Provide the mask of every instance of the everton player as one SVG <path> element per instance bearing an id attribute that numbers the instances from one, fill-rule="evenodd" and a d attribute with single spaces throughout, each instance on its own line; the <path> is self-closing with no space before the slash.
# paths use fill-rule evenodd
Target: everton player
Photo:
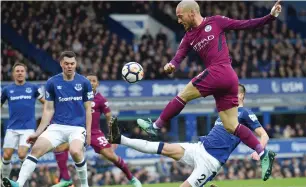
<path id="1" fill-rule="evenodd" d="M 241 141 L 241 139 L 234 135 L 227 132 L 220 117 L 215 122 L 215 124 L 207 136 L 200 137 L 198 143 L 176 143 L 172 144 L 161 142 L 153 142 L 137 139 L 131 139 L 121 135 L 117 123 L 117 119 L 113 118 L 110 124 L 111 128 L 109 141 L 112 143 L 119 143 L 135 149 L 144 153 L 159 154 L 172 158 L 177 161 L 179 161 L 194 167 L 193 171 L 186 181 L 180 187 L 197 187 L 205 185 L 210 179 L 211 181 L 228 159 L 230 155 Z M 260 138 L 261 146 L 266 147 L 269 138 L 266 132 L 259 122 L 255 114 L 250 109 L 243 107 L 243 102 L 245 95 L 245 88 L 243 85 L 239 85 L 239 108 L 238 106 L 239 114 L 238 118 L 239 123 L 243 124 L 257 134 Z M 271 152 L 272 155 L 270 165 L 262 171 L 262 178 L 265 182 L 271 174 L 275 153 Z M 258 160 L 259 155 L 255 152 L 251 155 L 253 159 Z"/>
<path id="2" fill-rule="evenodd" d="M 15 63 L 12 68 L 12 72 L 14 83 L 4 87 L 1 94 L 1 107 L 8 99 L 9 117 L 6 133 L 4 140 L 3 151 L 2 163 L 3 163 L 1 171 L 3 177 L 9 177 L 11 170 L 11 158 L 14 150 L 18 150 L 18 156 L 22 165 L 26 156 L 31 145 L 26 142 L 26 141 L 29 136 L 34 133 L 36 128 L 35 111 L 35 104 L 37 99 L 42 103 L 44 103 L 44 99 L 43 95 L 42 90 L 35 85 L 30 83 L 26 82 L 26 78 L 27 66 L 21 63 Z"/>
<path id="3" fill-rule="evenodd" d="M 91 137 L 91 124 L 92 120 L 91 111 L 91 102 L 93 98 L 92 88 L 90 82 L 84 77 L 75 72 L 77 63 L 75 53 L 71 51 L 66 51 L 61 54 L 59 59 L 63 72 L 50 78 L 46 84 L 45 99 L 46 97 L 42 118 L 39 126 L 35 133 L 29 136 L 27 140 L 28 143 L 34 144 L 31 153 L 24 162 L 21 168 L 17 182 L 12 181 L 7 178 L 3 178 L 3 185 L 6 187 L 23 187 L 26 181 L 31 175 L 35 168 L 39 158 L 62 143 L 69 142 L 69 151 L 75 163 L 76 170 L 81 183 L 80 187 L 88 187 L 87 174 L 87 167 L 84 155 L 84 143 L 90 144 Z"/>
<path id="4" fill-rule="evenodd" d="M 91 106 L 92 108 L 92 120 L 91 141 L 91 145 L 94 149 L 96 153 L 101 154 L 105 158 L 113 163 L 119 168 L 123 171 L 127 178 L 134 187 L 140 187 L 142 186 L 139 180 L 132 175 L 127 165 L 122 158 L 116 155 L 108 141 L 105 137 L 104 133 L 100 129 L 100 117 L 102 112 L 105 116 L 108 125 L 111 118 L 111 113 L 108 102 L 101 94 L 97 92 L 97 87 L 99 86 L 99 82 L 97 76 L 93 74 L 87 76 L 91 84 L 94 94 L 94 98 Z M 72 182 L 69 175 L 67 166 L 68 154 L 66 150 L 70 147 L 67 143 L 58 147 L 55 151 L 57 161 L 60 171 L 60 175 L 61 181 L 57 184 L 52 187 L 64 187 L 68 186 L 72 184 Z"/>

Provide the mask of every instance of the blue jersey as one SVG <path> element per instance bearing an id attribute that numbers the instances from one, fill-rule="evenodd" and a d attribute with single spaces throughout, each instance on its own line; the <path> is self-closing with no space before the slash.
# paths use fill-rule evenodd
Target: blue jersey
<path id="1" fill-rule="evenodd" d="M 35 105 L 36 99 L 39 99 L 43 97 L 42 91 L 38 86 L 30 83 L 26 83 L 22 85 L 17 85 L 14 83 L 3 88 L 1 95 L 1 104 L 3 104 L 7 99 L 8 101 L 9 115 L 9 119 L 7 125 L 7 129 L 36 129 L 35 110 Z"/>
<path id="2" fill-rule="evenodd" d="M 62 73 L 52 77 L 47 81 L 46 86 L 46 90 L 45 97 L 46 95 L 46 100 L 54 102 L 54 114 L 52 119 L 51 124 L 56 124 L 74 126 L 78 126 L 85 127 L 86 121 L 86 113 L 84 104 L 85 102 L 93 100 L 93 93 L 91 85 L 88 79 L 81 75 L 76 73 L 74 79 L 71 81 L 66 81 L 63 79 L 63 75 Z"/>
<path id="3" fill-rule="evenodd" d="M 219 162 L 223 164 L 226 163 L 226 162 L 230 155 L 238 145 L 240 143 L 240 139 L 236 136 L 227 132 L 224 127 L 222 122 L 220 118 L 218 118 L 215 122 L 214 126 L 207 136 L 204 136 L 199 138 L 200 140 L 203 144 L 208 153 L 215 157 Z M 238 119 L 239 123 L 244 125 L 254 131 L 256 128 L 261 127 L 261 125 L 258 120 L 256 116 L 250 109 L 243 107 L 239 107 L 238 110 Z"/>

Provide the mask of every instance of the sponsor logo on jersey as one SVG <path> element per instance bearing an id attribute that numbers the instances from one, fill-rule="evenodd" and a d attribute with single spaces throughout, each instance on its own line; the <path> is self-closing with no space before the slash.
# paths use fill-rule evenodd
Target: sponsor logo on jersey
<path id="1" fill-rule="evenodd" d="M 215 120 L 215 125 L 222 125 L 223 127 L 223 124 L 221 120 L 219 121 L 218 119 L 216 122 Z"/>
<path id="2" fill-rule="evenodd" d="M 49 92 L 47 91 L 44 93 L 46 94 L 46 98 L 49 98 L 50 96 Z"/>
<path id="3" fill-rule="evenodd" d="M 28 88 L 27 87 L 25 91 L 27 92 L 25 93 L 32 93 L 32 89 L 29 87 Z"/>
<path id="4" fill-rule="evenodd" d="M 32 96 L 22 95 L 18 96 L 11 96 L 10 99 L 11 101 L 16 100 L 20 100 L 25 99 L 29 100 L 27 99 L 32 99 Z"/>
<path id="5" fill-rule="evenodd" d="M 81 91 L 82 89 L 82 85 L 80 84 L 76 84 L 74 88 L 76 89 L 74 90 Z"/>
<path id="6" fill-rule="evenodd" d="M 14 90 L 11 90 L 8 92 L 13 93 L 14 93 Z"/>
<path id="7" fill-rule="evenodd" d="M 62 89 L 62 86 L 57 86 L 57 89 L 60 90 Z"/>
<path id="8" fill-rule="evenodd" d="M 93 91 L 87 93 L 87 98 L 90 99 L 94 98 L 94 96 Z"/>
<path id="9" fill-rule="evenodd" d="M 83 99 L 83 97 L 81 96 L 77 96 L 79 97 L 61 97 L 57 98 L 59 99 L 59 102 L 74 101 L 79 101 Z"/>
<path id="10" fill-rule="evenodd" d="M 208 32 L 212 30 L 212 26 L 211 25 L 207 25 L 204 30 L 206 31 L 204 32 Z"/>
<path id="11" fill-rule="evenodd" d="M 258 120 L 255 114 L 252 114 L 248 115 L 250 119 L 254 122 Z"/>
<path id="12" fill-rule="evenodd" d="M 91 105 L 92 108 L 95 107 L 95 102 L 93 101 L 92 100 Z"/>
<path id="13" fill-rule="evenodd" d="M 214 35 L 210 35 L 205 38 L 201 40 L 193 46 L 193 49 L 197 52 L 198 52 L 202 49 L 209 44 L 210 41 L 214 39 Z"/>

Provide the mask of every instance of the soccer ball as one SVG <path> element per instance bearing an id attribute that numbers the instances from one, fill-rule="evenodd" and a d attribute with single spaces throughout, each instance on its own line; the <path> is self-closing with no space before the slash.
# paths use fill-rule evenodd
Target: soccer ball
<path id="1" fill-rule="evenodd" d="M 125 64 L 122 69 L 122 76 L 125 81 L 132 84 L 133 83 L 135 83 L 143 79 L 144 74 L 142 66 L 139 63 L 135 62 L 130 62 L 126 64 Z"/>

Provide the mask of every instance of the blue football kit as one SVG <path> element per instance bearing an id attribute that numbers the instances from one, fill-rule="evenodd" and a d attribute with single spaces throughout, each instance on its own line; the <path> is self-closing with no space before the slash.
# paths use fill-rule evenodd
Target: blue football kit
<path id="1" fill-rule="evenodd" d="M 214 126 L 211 130 L 207 136 L 200 137 L 199 139 L 203 144 L 207 152 L 215 158 L 222 164 L 225 164 L 231 154 L 241 141 L 240 141 L 239 137 L 236 136 L 227 132 L 223 125 L 222 120 L 221 122 L 220 116 L 215 122 Z M 251 129 L 253 132 L 256 128 L 261 127 L 261 125 L 256 116 L 250 109 L 243 107 L 239 107 L 238 110 L 238 119 L 239 123 L 244 125 Z"/>
<path id="2" fill-rule="evenodd" d="M 73 80 L 69 81 L 64 80 L 62 72 L 59 74 L 54 76 L 49 79 L 46 84 L 46 90 L 45 95 L 47 101 L 54 101 L 54 114 L 51 123 L 52 124 L 75 126 L 85 127 L 86 121 L 86 113 L 85 109 L 84 102 L 91 101 L 93 100 L 93 93 L 91 85 L 88 79 L 81 75 L 76 73 Z"/>
<path id="3" fill-rule="evenodd" d="M 1 95 L 1 105 L 8 99 L 9 115 L 9 119 L 7 125 L 7 129 L 19 130 L 36 129 L 35 110 L 35 105 L 36 99 L 39 99 L 43 97 L 42 89 L 41 89 L 36 85 L 27 82 L 22 85 L 17 85 L 14 83 L 7 86 L 3 88 Z"/>

